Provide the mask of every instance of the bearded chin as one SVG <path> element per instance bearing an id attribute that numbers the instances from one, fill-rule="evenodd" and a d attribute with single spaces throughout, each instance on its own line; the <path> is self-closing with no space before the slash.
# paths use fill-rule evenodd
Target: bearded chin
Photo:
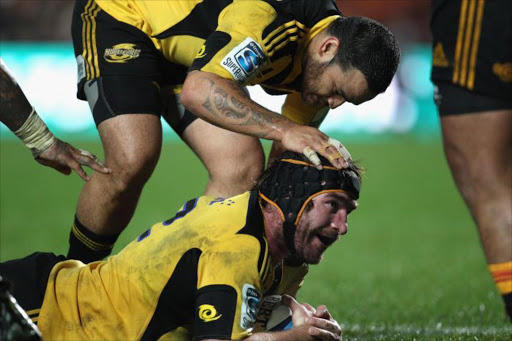
<path id="1" fill-rule="evenodd" d="M 303 75 L 302 84 L 302 92 L 301 96 L 303 101 L 311 105 L 316 105 L 319 103 L 311 103 L 309 96 L 315 94 L 317 90 L 318 86 L 318 80 L 325 69 L 328 66 L 329 62 L 325 62 L 323 63 L 314 61 L 311 57 L 307 57 L 305 64 Z"/>

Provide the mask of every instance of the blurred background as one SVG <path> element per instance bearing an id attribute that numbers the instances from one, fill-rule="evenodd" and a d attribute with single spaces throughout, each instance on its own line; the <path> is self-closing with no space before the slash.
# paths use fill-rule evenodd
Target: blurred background
<path id="1" fill-rule="evenodd" d="M 429 79 L 431 58 L 429 24 L 430 0 L 345 0 L 337 2 L 344 14 L 368 16 L 387 25 L 397 36 L 403 53 L 398 72 L 387 92 L 358 107 L 346 103 L 329 114 L 321 129 L 344 143 L 350 151 L 367 169 L 358 210 L 351 214 L 349 233 L 329 249 L 323 262 L 312 268 L 299 298 L 315 306 L 327 303 L 333 315 L 341 322 L 346 340 L 512 340 L 512 328 L 506 319 L 501 299 L 488 272 L 474 224 L 455 187 L 444 158 L 439 129 L 439 121 L 433 101 L 433 87 Z M 76 99 L 76 65 L 70 37 L 71 16 L 74 0 L 0 0 L 0 54 L 31 102 L 56 135 L 80 148 L 86 149 L 101 157 L 103 152 L 93 120 L 86 103 Z M 66 177 L 33 161 L 29 150 L 0 123 L 0 261 L 25 256 L 37 250 L 65 254 L 77 199 L 83 183 L 75 173 Z M 164 122 L 165 141 L 158 166 L 145 187 L 133 219 L 116 244 L 115 253 L 154 223 L 172 217 L 185 201 L 201 194 L 209 177 L 197 158 Z M 253 99 L 279 112 L 283 98 L 263 95 L 258 86 L 250 89 Z M 263 141 L 266 150 L 270 145 L 268 141 Z"/>

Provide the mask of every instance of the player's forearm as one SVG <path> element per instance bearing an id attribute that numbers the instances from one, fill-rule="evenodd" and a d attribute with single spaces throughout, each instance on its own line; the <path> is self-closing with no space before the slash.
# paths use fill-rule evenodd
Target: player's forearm
<path id="1" fill-rule="evenodd" d="M 15 131 L 19 129 L 27 119 L 32 112 L 32 108 L 29 102 L 16 82 L 11 76 L 2 62 L 0 62 L 0 121 L 4 123 L 11 131 Z"/>
<path id="2" fill-rule="evenodd" d="M 290 330 L 275 332 L 268 332 L 256 333 L 244 340 L 251 341 L 295 341 L 299 340 L 303 341 L 314 340 L 315 338 L 309 335 L 309 331 L 310 325 L 303 325 L 294 327 Z"/>
<path id="3" fill-rule="evenodd" d="M 240 133 L 266 139 L 280 141 L 287 129 L 296 124 L 277 113 L 268 110 L 254 102 L 249 97 L 236 83 L 213 74 L 199 71 L 194 71 L 189 74 L 184 85 L 181 100 L 185 107 L 201 118 L 217 126 Z"/>

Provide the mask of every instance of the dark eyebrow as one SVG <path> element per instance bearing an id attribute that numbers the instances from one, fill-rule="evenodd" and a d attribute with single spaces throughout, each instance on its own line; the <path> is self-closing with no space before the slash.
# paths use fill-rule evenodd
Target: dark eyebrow
<path id="1" fill-rule="evenodd" d="M 348 197 L 338 195 L 335 193 L 328 193 L 325 195 L 329 198 L 333 198 L 338 200 L 342 202 L 349 208 L 352 210 L 356 209 L 357 207 L 357 201 L 354 200 L 347 196 Z"/>

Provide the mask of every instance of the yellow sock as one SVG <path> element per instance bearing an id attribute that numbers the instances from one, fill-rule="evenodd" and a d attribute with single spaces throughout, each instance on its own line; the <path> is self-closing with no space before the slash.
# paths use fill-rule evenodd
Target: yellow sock
<path id="1" fill-rule="evenodd" d="M 496 285 L 502 296 L 503 300 L 505 304 L 505 309 L 508 316 L 512 323 L 512 261 L 508 262 L 501 263 L 495 264 L 489 264 L 489 269 L 491 273 Z"/>
<path id="2" fill-rule="evenodd" d="M 489 269 L 495 282 L 498 289 L 502 295 L 504 295 L 512 292 L 512 261 L 502 263 L 494 264 L 489 264 Z"/>

